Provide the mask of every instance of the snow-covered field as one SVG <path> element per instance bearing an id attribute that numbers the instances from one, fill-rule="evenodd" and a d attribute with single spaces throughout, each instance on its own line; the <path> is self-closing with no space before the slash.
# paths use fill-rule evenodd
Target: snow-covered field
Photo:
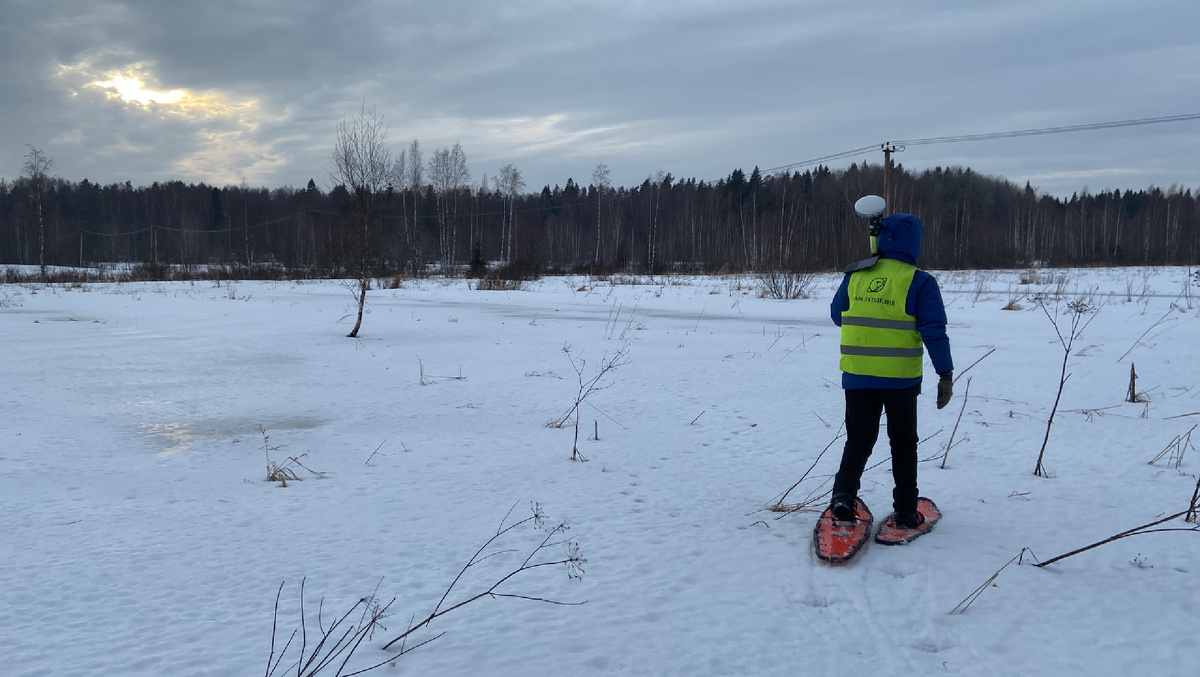
<path id="1" fill-rule="evenodd" d="M 525 519 L 537 503 L 552 526 L 565 519 L 586 563 L 580 580 L 562 566 L 535 568 L 512 578 L 496 591 L 586 605 L 570 606 L 487 596 L 441 616 L 409 642 L 446 634 L 372 674 L 441 675 L 1067 675 L 1193 675 L 1200 671 L 1200 533 L 1167 532 L 1128 537 L 1039 569 L 1032 564 L 1188 508 L 1200 466 L 1200 452 L 1189 445 L 1147 464 L 1200 420 L 1198 301 L 1185 269 L 940 273 L 958 373 L 995 348 L 959 380 L 951 406 L 935 410 L 930 376 L 921 406 L 921 489 L 946 514 L 934 532 L 905 547 L 868 546 L 849 566 L 830 568 L 811 555 L 814 512 L 770 512 L 769 507 L 834 443 L 785 503 L 825 490 L 839 459 L 843 400 L 837 370 L 838 334 L 827 314 L 837 277 L 821 276 L 810 300 L 759 299 L 754 278 L 544 279 L 511 292 L 474 291 L 464 280 L 425 280 L 371 292 L 361 337 L 349 340 L 351 294 L 339 283 L 176 283 L 0 286 L 0 675 L 256 675 L 266 671 L 279 584 L 277 653 L 299 621 L 302 578 L 311 651 L 322 597 L 322 626 L 374 590 L 392 611 L 351 662 L 361 668 L 386 658 L 382 645 L 431 612 L 459 571 L 501 524 Z M 482 591 L 516 568 L 545 535 L 528 523 L 508 533 L 457 584 L 442 608 Z M 1068 331 L 1070 301 L 1090 304 L 1046 450 L 1047 479 L 1033 473 L 1058 387 L 1063 352 L 1050 319 L 1029 297 L 1040 292 Z M 545 427 L 572 407 L 580 385 L 573 363 L 587 380 L 624 347 L 628 353 L 582 404 L 579 449 L 589 462 L 570 461 L 575 427 Z M 880 520 L 889 511 L 891 482 L 885 462 L 865 476 L 863 496 Z M 280 484 L 266 481 L 267 456 L 281 465 L 290 457 L 327 476 Z M 963 613 L 949 613 L 1027 547 Z M 1148 403 L 1126 403 L 1131 363 Z M 940 458 L 962 411 L 945 470 Z M 565 556 L 557 545 L 531 561 Z M 278 672 L 297 656 L 298 636 Z"/>

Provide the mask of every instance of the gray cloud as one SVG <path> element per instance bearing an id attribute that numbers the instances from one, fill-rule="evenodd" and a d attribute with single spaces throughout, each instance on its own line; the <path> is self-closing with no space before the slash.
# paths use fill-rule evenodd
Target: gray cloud
<path id="1" fill-rule="evenodd" d="M 610 165 L 615 183 L 630 185 L 661 169 L 681 177 L 720 178 L 736 167 L 772 167 L 889 140 L 1012 130 L 1200 112 L 1200 43 L 1191 34 L 1200 22 L 1200 5 L 1178 0 L 1137 3 L 1091 0 L 980 3 L 873 0 L 851 3 L 766 1 L 573 1 L 319 2 L 315 0 L 166 3 L 144 0 L 8 0 L 0 33 L 0 176 L 16 177 L 28 143 L 53 156 L 55 173 L 69 179 L 142 184 L 170 179 L 275 186 L 324 182 L 338 120 L 370 101 L 386 115 L 397 150 L 416 137 L 430 150 L 462 142 L 476 180 L 510 162 L 521 168 L 530 187 L 587 179 L 598 161 Z M 962 165 L 1054 193 L 1177 184 L 1200 189 L 1200 121 L 1103 131 L 909 148 L 896 158 L 912 169 Z M 185 92 L 183 102 L 131 103 L 96 82 L 111 82 L 114 74 L 143 79 L 143 91 Z M 837 162 L 882 161 L 877 151 Z"/>

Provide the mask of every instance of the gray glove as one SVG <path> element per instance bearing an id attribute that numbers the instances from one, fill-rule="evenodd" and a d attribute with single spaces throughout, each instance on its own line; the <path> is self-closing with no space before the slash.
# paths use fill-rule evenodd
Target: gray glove
<path id="1" fill-rule="evenodd" d="M 939 410 L 945 407 L 951 401 L 953 394 L 953 385 L 952 372 L 946 372 L 939 374 L 940 377 L 937 388 L 937 407 Z"/>

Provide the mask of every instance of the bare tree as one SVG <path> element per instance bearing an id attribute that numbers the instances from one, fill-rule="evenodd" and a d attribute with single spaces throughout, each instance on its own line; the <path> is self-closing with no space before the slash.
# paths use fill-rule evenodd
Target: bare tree
<path id="1" fill-rule="evenodd" d="M 473 215 L 472 238 L 472 244 L 473 248 L 477 248 L 481 262 L 486 255 L 484 236 L 485 231 L 483 219 Z M 488 176 L 485 173 L 481 178 L 479 183 L 474 188 L 474 198 L 481 206 L 490 191 L 490 184 Z M 473 254 L 472 260 L 476 259 Z"/>
<path id="2" fill-rule="evenodd" d="M 502 259 L 507 262 L 513 258 L 515 241 L 514 231 L 515 221 L 515 202 L 518 195 L 525 187 L 525 182 L 519 169 L 510 163 L 501 168 L 497 183 L 497 187 L 505 196 L 508 203 L 508 217 L 502 237 Z"/>
<path id="3" fill-rule="evenodd" d="M 661 170 L 648 177 L 647 182 L 649 189 L 649 221 L 647 241 L 647 272 L 653 274 L 656 269 L 656 257 L 658 246 L 658 219 L 662 190 L 665 186 L 669 191 L 671 175 Z"/>
<path id="4" fill-rule="evenodd" d="M 39 256 L 40 274 L 43 281 L 47 279 L 47 271 L 45 259 L 45 233 L 42 204 L 47 182 L 47 174 L 53 163 L 51 159 L 38 149 L 31 145 L 27 145 L 29 152 L 25 156 L 25 161 L 22 166 L 21 175 L 29 179 L 30 191 L 35 203 L 36 213 L 39 235 Z"/>
<path id="5" fill-rule="evenodd" d="M 435 197 L 438 222 L 438 235 L 439 257 L 443 266 L 450 264 L 450 257 L 449 210 L 448 202 L 452 189 L 450 148 L 444 148 L 435 151 L 428 161 L 429 181 Z"/>
<path id="6" fill-rule="evenodd" d="M 451 262 L 455 261 L 457 241 L 459 199 L 463 192 L 467 189 L 471 179 L 467 164 L 466 155 L 459 143 L 455 143 L 450 153 L 450 181 L 452 192 L 452 224 L 450 254 Z"/>
<path id="7" fill-rule="evenodd" d="M 438 203 L 439 239 L 439 253 L 443 265 L 454 264 L 457 245 L 457 215 L 459 194 L 470 180 L 465 154 L 460 144 L 456 143 L 453 148 L 446 148 L 436 151 L 429 161 L 430 182 Z"/>
<path id="8" fill-rule="evenodd" d="M 597 210 L 596 244 L 594 256 L 594 263 L 599 264 L 602 260 L 602 207 L 603 199 L 611 184 L 611 173 L 606 163 L 600 162 L 592 173 L 592 183 L 596 192 Z"/>
<path id="9" fill-rule="evenodd" d="M 356 322 L 348 337 L 356 338 L 361 327 L 367 291 L 370 285 L 370 260 L 371 256 L 370 231 L 375 198 L 388 187 L 394 166 L 390 151 L 387 145 L 387 128 L 383 115 L 374 108 L 367 109 L 364 101 L 358 115 L 352 119 L 343 118 L 338 127 L 336 143 L 332 159 L 334 166 L 333 178 L 345 186 L 352 196 L 352 213 L 358 227 L 360 240 L 355 251 L 358 267 L 358 308 Z"/>
<path id="10" fill-rule="evenodd" d="M 407 173 L 405 183 L 413 196 L 412 219 L 408 229 L 408 237 L 411 259 L 412 272 L 416 274 L 421 263 L 421 233 L 419 223 L 419 206 L 421 194 L 425 179 L 424 175 L 423 154 L 418 140 L 414 139 L 407 150 L 408 160 Z"/>
<path id="11" fill-rule="evenodd" d="M 389 178 L 389 184 L 400 197 L 401 228 L 399 233 L 392 233 L 397 249 L 396 260 L 408 262 L 412 257 L 410 231 L 408 223 L 407 194 L 406 189 L 408 169 L 408 156 L 406 150 L 402 150 L 394 156 Z"/>

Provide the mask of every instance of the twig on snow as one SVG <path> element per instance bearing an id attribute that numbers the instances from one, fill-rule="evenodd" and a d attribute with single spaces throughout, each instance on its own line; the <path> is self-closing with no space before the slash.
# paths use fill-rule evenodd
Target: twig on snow
<path id="1" fill-rule="evenodd" d="M 1151 533 L 1171 531 L 1186 531 L 1195 532 L 1200 531 L 1200 526 L 1188 528 L 1167 528 L 1159 529 L 1151 528 L 1189 514 L 1195 510 L 1195 498 L 1192 508 L 1125 531 L 1086 546 L 1052 558 L 1044 562 L 1039 562 L 1034 566 L 1043 567 L 1058 561 L 1087 551 L 1105 544 L 1131 536 Z M 1200 483 L 1197 484 L 1198 490 L 1200 492 Z"/>

